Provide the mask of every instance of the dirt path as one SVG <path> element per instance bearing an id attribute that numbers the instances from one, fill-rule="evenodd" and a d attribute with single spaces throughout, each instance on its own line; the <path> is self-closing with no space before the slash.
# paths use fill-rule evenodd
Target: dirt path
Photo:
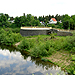
<path id="1" fill-rule="evenodd" d="M 15 44 L 16 47 L 21 43 L 19 42 Z"/>

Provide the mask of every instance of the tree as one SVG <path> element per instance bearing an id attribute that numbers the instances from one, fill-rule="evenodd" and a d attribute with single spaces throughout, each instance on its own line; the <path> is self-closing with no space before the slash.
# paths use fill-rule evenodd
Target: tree
<path id="1" fill-rule="evenodd" d="M 7 17 L 5 15 L 1 15 L 0 18 L 0 22 L 5 21 L 6 22 L 7 21 Z"/>
<path id="2" fill-rule="evenodd" d="M 21 22 L 21 18 L 19 17 L 15 17 L 14 21 L 15 25 L 15 27 L 21 27 L 20 20 Z"/>
<path id="3" fill-rule="evenodd" d="M 71 17 L 70 22 L 70 29 L 73 29 L 74 31 L 74 26 L 75 24 L 73 19 Z"/>
<path id="4" fill-rule="evenodd" d="M 8 20 L 9 16 L 8 14 L 7 14 L 4 15 L 7 17 Z"/>
<path id="5" fill-rule="evenodd" d="M 42 16 L 39 16 L 38 20 L 40 21 L 44 21 L 43 20 Z"/>
<path id="6" fill-rule="evenodd" d="M 70 16 L 67 14 L 66 14 L 62 16 L 62 22 L 65 21 L 70 20 Z"/>
<path id="7" fill-rule="evenodd" d="M 49 17 L 49 22 L 51 18 L 52 18 L 50 14 Z"/>
<path id="8" fill-rule="evenodd" d="M 68 29 L 70 27 L 70 23 L 67 19 L 67 21 L 63 21 L 63 27 L 64 29 Z"/>
<path id="9" fill-rule="evenodd" d="M 3 14 L 1 14 L 0 19 L 0 26 L 4 27 L 2 26 L 9 27 L 10 23 L 7 21 L 7 17 Z"/>
<path id="10" fill-rule="evenodd" d="M 37 17 L 35 15 L 34 19 L 37 20 Z"/>
<path id="11" fill-rule="evenodd" d="M 23 13 L 23 16 L 25 16 L 25 13 Z"/>
<path id="12" fill-rule="evenodd" d="M 54 15 L 52 15 L 52 18 L 54 18 Z"/>

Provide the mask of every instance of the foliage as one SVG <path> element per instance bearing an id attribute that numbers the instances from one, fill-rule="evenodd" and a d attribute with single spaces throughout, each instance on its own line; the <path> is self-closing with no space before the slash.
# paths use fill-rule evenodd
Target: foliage
<path id="1" fill-rule="evenodd" d="M 75 61 L 75 55 L 71 55 L 73 61 Z"/>
<path id="2" fill-rule="evenodd" d="M 1 29 L 0 32 L 0 43 L 2 43 L 8 45 L 13 45 L 15 43 L 20 41 L 22 37 L 19 33 L 15 34 L 17 33 L 14 33 L 10 30 L 6 32 L 4 29 Z"/>
<path id="3" fill-rule="evenodd" d="M 66 41 L 66 42 L 63 48 L 65 48 L 65 50 L 69 50 L 75 52 L 74 48 L 75 46 L 75 36 L 74 37 L 70 37 L 68 38 L 67 36 Z"/>
<path id="4" fill-rule="evenodd" d="M 0 25 L 1 27 L 6 26 L 4 27 L 9 27 L 10 24 L 7 20 L 7 18 L 3 13 L 0 17 Z"/>
<path id="5" fill-rule="evenodd" d="M 14 33 L 20 33 L 20 28 L 4 28 L 4 27 L 2 28 L 6 31 L 10 31 L 10 30 Z"/>
<path id="6" fill-rule="evenodd" d="M 55 26 L 55 24 L 52 24 L 52 28 L 56 27 Z"/>
<path id="7" fill-rule="evenodd" d="M 68 20 L 63 22 L 63 27 L 64 29 L 68 29 L 70 25 L 70 22 Z"/>
<path id="8" fill-rule="evenodd" d="M 70 75 L 75 75 L 75 62 L 72 62 L 74 63 L 70 63 L 72 64 L 68 66 L 71 68 L 67 69 L 68 73 L 72 74 Z"/>
<path id="9" fill-rule="evenodd" d="M 39 26 L 40 24 L 39 20 L 35 20 L 34 18 L 35 17 L 30 14 L 26 14 L 28 15 L 26 16 L 15 17 L 15 19 L 14 23 L 15 27 L 28 26 Z"/>
<path id="10" fill-rule="evenodd" d="M 48 53 L 46 49 L 45 50 L 45 45 L 41 43 L 38 47 L 38 45 L 36 46 L 32 49 L 30 54 L 32 54 L 30 55 L 36 57 L 47 56 Z"/>
<path id="11" fill-rule="evenodd" d="M 30 42 L 25 38 L 23 38 L 23 39 L 18 47 L 18 48 L 22 50 L 26 50 L 26 51 L 30 49 Z"/>
<path id="12" fill-rule="evenodd" d="M 70 22 L 70 29 L 74 29 L 74 21 L 71 17 Z"/>

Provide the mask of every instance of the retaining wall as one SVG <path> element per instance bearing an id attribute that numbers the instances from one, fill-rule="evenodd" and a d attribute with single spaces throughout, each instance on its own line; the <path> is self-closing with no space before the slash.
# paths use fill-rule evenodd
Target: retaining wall
<path id="1" fill-rule="evenodd" d="M 27 36 L 40 35 L 47 35 L 51 33 L 57 33 L 57 36 L 69 36 L 67 35 L 71 36 L 74 35 L 70 32 L 64 31 L 59 31 L 55 29 L 43 28 L 23 28 L 25 29 L 20 29 L 20 34 L 23 36 Z"/>
<path id="2" fill-rule="evenodd" d="M 71 32 L 63 31 L 58 31 L 57 34 L 57 36 L 72 36 L 73 34 Z"/>
<path id="3" fill-rule="evenodd" d="M 27 36 L 40 35 L 47 35 L 48 31 L 49 30 L 25 30 L 21 29 L 20 32 L 21 35 L 23 36 Z"/>

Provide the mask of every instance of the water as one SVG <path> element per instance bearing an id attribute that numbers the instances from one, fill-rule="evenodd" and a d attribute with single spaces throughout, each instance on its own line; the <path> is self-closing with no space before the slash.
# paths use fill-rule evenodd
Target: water
<path id="1" fill-rule="evenodd" d="M 38 58 L 37 59 L 30 57 L 32 56 L 29 56 L 27 52 L 15 50 L 17 49 L 10 47 L 1 46 L 0 51 L 0 75 L 33 75 L 31 74 L 38 75 L 46 75 L 48 73 L 50 75 L 51 72 L 52 74 L 53 75 L 57 75 L 57 72 L 61 74 L 59 75 L 64 75 L 64 70 L 63 72 L 63 70 L 61 71 L 60 72 L 61 68 L 49 62 L 44 62 L 40 60 L 42 59 Z M 67 74 L 65 74 L 65 75 L 69 75 Z M 65 73 L 67 73 L 66 71 Z"/>

